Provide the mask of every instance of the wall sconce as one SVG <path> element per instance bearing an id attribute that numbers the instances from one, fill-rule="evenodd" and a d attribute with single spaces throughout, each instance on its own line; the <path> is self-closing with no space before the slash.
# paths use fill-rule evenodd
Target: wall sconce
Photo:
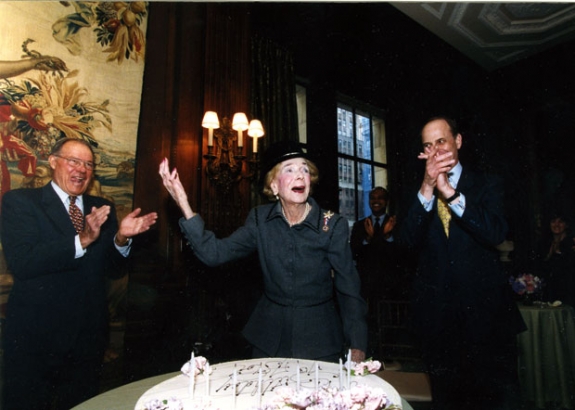
<path id="1" fill-rule="evenodd" d="M 225 192 L 230 190 L 234 182 L 238 182 L 243 178 L 252 178 L 256 174 L 259 161 L 257 151 L 259 138 L 263 137 L 265 133 L 260 120 L 253 120 L 249 123 L 245 113 L 235 113 L 231 125 L 228 117 L 223 117 L 221 125 L 216 112 L 206 111 L 201 126 L 208 129 L 208 154 L 203 156 L 207 160 L 206 173 L 211 181 Z M 248 165 L 247 174 L 242 174 L 242 165 L 246 157 L 243 153 L 244 138 L 243 131 L 253 138 L 252 158 L 247 161 Z"/>

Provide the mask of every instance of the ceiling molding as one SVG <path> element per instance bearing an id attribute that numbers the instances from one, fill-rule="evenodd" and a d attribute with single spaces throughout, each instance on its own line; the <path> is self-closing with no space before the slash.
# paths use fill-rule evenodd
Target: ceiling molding
<path id="1" fill-rule="evenodd" d="M 438 2 L 434 3 L 394 2 L 392 5 L 415 21 L 453 46 L 487 70 L 497 69 L 575 38 L 575 3 L 472 3 Z"/>

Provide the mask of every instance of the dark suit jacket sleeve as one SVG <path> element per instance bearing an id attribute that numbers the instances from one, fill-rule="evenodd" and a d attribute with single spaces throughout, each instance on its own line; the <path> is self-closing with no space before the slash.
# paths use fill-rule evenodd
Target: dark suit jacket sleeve
<path id="1" fill-rule="evenodd" d="M 495 247 L 505 240 L 508 228 L 504 215 L 504 196 L 503 185 L 499 177 L 468 173 L 464 173 L 457 188 L 465 195 L 466 203 L 465 211 L 461 217 L 453 214 L 453 221 L 457 226 L 457 230 L 470 236 L 480 244 L 487 247 Z M 402 227 L 400 235 L 401 243 L 412 249 L 418 249 L 424 241 L 429 240 L 428 231 L 432 226 L 439 232 L 440 220 L 434 217 L 436 213 L 436 204 L 429 213 L 423 207 L 417 196 L 415 196 Z"/>
<path id="2" fill-rule="evenodd" d="M 17 279 L 24 280 L 78 269 L 90 259 L 96 266 L 104 267 L 104 272 L 116 276 L 123 258 L 113 245 L 113 238 L 117 230 L 117 220 L 113 208 L 108 219 L 102 228 L 100 238 L 88 248 L 87 253 L 81 258 L 75 258 L 75 232 L 64 207 L 51 187 L 41 189 L 13 190 L 6 193 L 3 198 L 2 213 L 2 243 L 9 269 Z M 91 206 L 100 206 L 111 203 L 103 199 L 85 196 L 85 211 L 89 213 Z M 95 261 L 101 257 L 105 260 Z"/>
<path id="3" fill-rule="evenodd" d="M 350 240 L 350 244 L 352 251 L 354 259 L 358 259 L 360 253 L 363 245 L 363 241 L 365 238 L 366 234 L 365 232 L 364 221 L 363 219 L 354 223 L 351 234 Z"/>

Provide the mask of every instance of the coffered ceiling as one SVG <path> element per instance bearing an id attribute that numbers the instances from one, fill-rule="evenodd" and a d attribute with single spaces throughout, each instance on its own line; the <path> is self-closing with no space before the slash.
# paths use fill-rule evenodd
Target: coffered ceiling
<path id="1" fill-rule="evenodd" d="M 575 38 L 575 3 L 570 2 L 556 3 L 544 2 L 534 3 L 523 2 L 503 3 L 483 3 L 435 2 L 431 3 L 395 2 L 392 5 L 417 22 L 450 44 L 488 70 L 493 70 L 538 53 L 559 44 Z"/>

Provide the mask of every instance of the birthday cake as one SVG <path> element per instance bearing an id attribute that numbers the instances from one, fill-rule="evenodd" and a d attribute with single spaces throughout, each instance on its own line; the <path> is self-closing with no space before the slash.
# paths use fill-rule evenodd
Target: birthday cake
<path id="1" fill-rule="evenodd" d="M 153 387 L 141 396 L 134 410 L 275 410 L 295 408 L 320 410 L 325 409 L 401 409 L 401 399 L 397 391 L 388 383 L 379 377 L 365 370 L 334 363 L 289 358 L 270 358 L 228 362 L 210 365 L 204 358 L 194 358 L 197 368 L 191 371 L 192 360 L 182 366 L 182 374 L 167 380 Z M 196 374 L 192 379 L 189 374 Z M 361 371 L 362 375 L 355 375 Z"/>

